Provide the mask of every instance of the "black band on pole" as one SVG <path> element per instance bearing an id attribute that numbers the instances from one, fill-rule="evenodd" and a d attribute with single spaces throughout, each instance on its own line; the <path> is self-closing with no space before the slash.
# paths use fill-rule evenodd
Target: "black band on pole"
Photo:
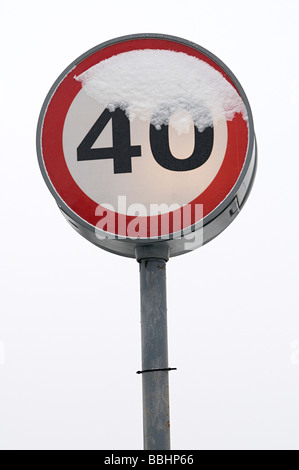
<path id="1" fill-rule="evenodd" d="M 177 368 L 158 368 L 154 369 L 149 369 L 135 372 L 138 374 L 141 374 L 150 372 L 163 371 L 168 371 L 177 370 Z"/>

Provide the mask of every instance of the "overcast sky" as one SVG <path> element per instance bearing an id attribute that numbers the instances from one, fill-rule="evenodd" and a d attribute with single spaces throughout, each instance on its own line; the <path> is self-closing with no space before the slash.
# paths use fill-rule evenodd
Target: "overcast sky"
<path id="1" fill-rule="evenodd" d="M 163 33 L 181 37 L 199 44 L 220 58 L 234 73 L 244 88 L 252 108 L 259 153 L 258 173 L 251 195 L 239 216 L 221 235 L 200 249 L 169 261 L 167 265 L 168 293 L 169 363 L 178 370 L 170 373 L 171 436 L 172 449 L 299 449 L 299 380 L 298 221 L 299 171 L 298 138 L 299 76 L 298 53 L 299 38 L 298 25 L 299 6 L 297 0 L 255 0 L 241 4 L 239 0 L 220 0 L 175 2 L 171 0 L 144 2 L 131 0 L 110 2 L 65 0 L 46 2 L 16 0 L 2 5 L 0 23 L 1 49 L 0 99 L 1 165 L 1 305 L 0 328 L 0 449 L 142 449 L 142 414 L 141 377 L 135 373 L 141 366 L 140 341 L 139 274 L 136 261 L 107 253 L 84 240 L 65 222 L 42 178 L 36 158 L 35 139 L 38 116 L 46 94 L 60 73 L 76 58 L 94 46 L 112 38 L 135 33 Z"/>

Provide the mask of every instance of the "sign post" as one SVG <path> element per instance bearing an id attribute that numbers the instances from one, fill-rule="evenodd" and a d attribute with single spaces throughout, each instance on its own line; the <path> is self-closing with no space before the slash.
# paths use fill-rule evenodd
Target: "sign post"
<path id="1" fill-rule="evenodd" d="M 142 353 L 142 370 L 137 373 L 142 373 L 143 395 L 143 418 L 144 450 L 170 450 L 170 424 L 169 401 L 169 386 L 168 373 L 170 369 L 168 365 L 167 315 L 166 286 L 166 263 L 169 257 L 169 249 L 167 243 L 136 248 L 136 258 L 140 265 L 140 287 L 141 309 L 141 331 Z"/>
<path id="2" fill-rule="evenodd" d="M 76 59 L 58 78 L 48 93 L 40 114 L 37 133 L 37 151 L 40 168 L 45 181 L 65 218 L 76 231 L 95 245 L 112 253 L 137 259 L 140 266 L 142 353 L 142 371 L 144 422 L 144 445 L 147 450 L 170 449 L 168 366 L 166 292 L 166 263 L 169 258 L 190 252 L 215 238 L 233 221 L 242 208 L 251 190 L 256 170 L 257 152 L 252 115 L 248 100 L 239 82 L 226 65 L 211 53 L 198 45 L 177 37 L 155 34 L 140 34 L 117 38 L 97 46 Z"/>

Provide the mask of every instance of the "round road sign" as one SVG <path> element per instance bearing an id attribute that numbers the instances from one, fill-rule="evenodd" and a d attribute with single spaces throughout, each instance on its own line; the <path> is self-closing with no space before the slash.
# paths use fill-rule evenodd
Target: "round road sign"
<path id="1" fill-rule="evenodd" d="M 170 257 L 187 252 L 212 239 L 228 226 L 238 213 L 248 195 L 254 178 L 256 163 L 256 146 L 251 110 L 244 91 L 230 70 L 215 56 L 201 47 L 180 38 L 154 34 L 144 34 L 118 38 L 100 45 L 82 55 L 69 66 L 56 81 L 45 100 L 38 123 L 37 148 L 40 167 L 44 178 L 65 217 L 80 234 L 100 247 L 121 255 L 135 257 L 136 246 L 166 242 L 170 247 Z"/>

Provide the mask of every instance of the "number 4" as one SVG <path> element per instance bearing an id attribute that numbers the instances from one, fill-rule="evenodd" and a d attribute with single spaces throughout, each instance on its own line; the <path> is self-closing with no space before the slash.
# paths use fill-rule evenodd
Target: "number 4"
<path id="1" fill-rule="evenodd" d="M 131 158 L 141 156 L 141 146 L 131 146 L 130 137 L 130 123 L 124 111 L 119 108 L 112 112 L 106 109 L 104 111 L 92 127 L 77 149 L 77 157 L 78 161 L 82 161 L 102 159 L 113 159 L 114 163 L 114 173 L 131 173 L 132 169 Z M 112 120 L 113 147 L 107 148 L 91 148 L 103 130 L 110 120 L 111 118 Z"/>

